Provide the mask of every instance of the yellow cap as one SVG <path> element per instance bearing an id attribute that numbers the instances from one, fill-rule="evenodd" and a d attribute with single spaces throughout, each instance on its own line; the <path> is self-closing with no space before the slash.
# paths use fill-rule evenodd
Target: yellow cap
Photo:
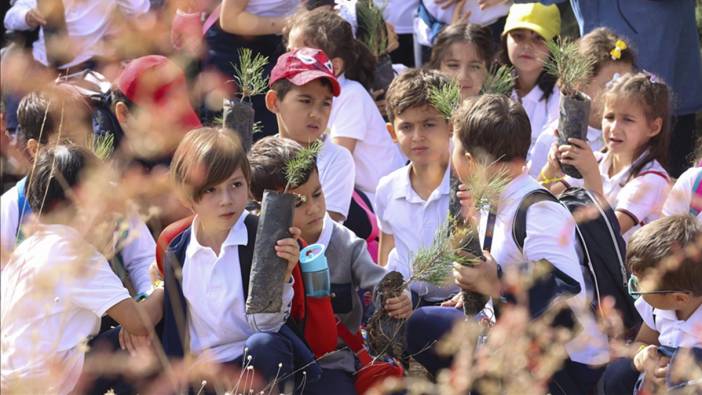
<path id="1" fill-rule="evenodd" d="M 515 4 L 511 6 L 504 28 L 502 35 L 516 29 L 527 29 L 535 32 L 546 40 L 550 40 L 559 35 L 561 22 L 558 8 L 555 4 L 546 6 L 538 3 L 530 3 L 528 4 Z"/>

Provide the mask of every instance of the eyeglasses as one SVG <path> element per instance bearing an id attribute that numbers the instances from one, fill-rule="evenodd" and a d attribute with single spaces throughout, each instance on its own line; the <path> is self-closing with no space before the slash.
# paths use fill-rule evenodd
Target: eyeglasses
<path id="1" fill-rule="evenodd" d="M 634 299 L 638 299 L 641 295 L 658 294 L 685 293 L 689 293 L 689 291 L 679 290 L 666 290 L 644 291 L 640 291 L 639 288 L 640 284 L 638 279 L 635 275 L 631 275 L 628 281 L 628 292 Z"/>

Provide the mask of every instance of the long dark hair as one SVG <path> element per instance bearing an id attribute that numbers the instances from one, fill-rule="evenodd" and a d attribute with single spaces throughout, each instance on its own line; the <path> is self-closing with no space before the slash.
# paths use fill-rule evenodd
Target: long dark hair
<path id="1" fill-rule="evenodd" d="M 627 99 L 641 105 L 649 122 L 653 121 L 658 118 L 662 118 L 662 124 L 660 132 L 649 140 L 645 147 L 635 154 L 635 159 L 645 153 L 641 159 L 632 164 L 627 181 L 637 176 L 647 164 L 655 160 L 665 167 L 667 163 L 667 159 L 671 125 L 671 92 L 667 85 L 660 78 L 645 72 L 633 74 L 627 74 L 614 81 L 608 88 L 604 95 L 605 103 L 611 100 Z"/>
<path id="2" fill-rule="evenodd" d="M 367 90 L 371 87 L 374 77 L 376 58 L 364 43 L 354 38 L 351 25 L 334 11 L 318 8 L 311 11 L 302 11 L 292 18 L 285 31 L 287 36 L 294 29 L 298 29 L 303 38 L 305 45 L 320 49 L 325 52 L 330 59 L 340 58 L 344 61 L 345 73 L 348 78 L 360 82 Z"/>
<path id="3" fill-rule="evenodd" d="M 554 86 L 556 85 L 557 77 L 547 73 L 544 68 L 537 79 L 536 84 L 542 91 L 544 96 L 539 100 L 548 100 L 552 94 Z M 498 62 L 505 65 L 514 66 L 509 58 L 507 48 L 507 33 L 502 35 L 500 46 L 500 51 L 498 55 Z M 551 56 L 550 52 L 548 56 Z"/>

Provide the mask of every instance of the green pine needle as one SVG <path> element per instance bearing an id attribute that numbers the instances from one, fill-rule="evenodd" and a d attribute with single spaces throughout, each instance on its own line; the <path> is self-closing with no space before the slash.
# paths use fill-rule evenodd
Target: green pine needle
<path id="1" fill-rule="evenodd" d="M 557 41 L 547 41 L 547 46 L 550 54 L 544 65 L 545 70 L 550 74 L 559 78 L 559 85 L 562 93 L 567 96 L 571 96 L 575 95 L 580 85 L 587 82 L 591 73 L 594 62 L 594 59 L 584 56 L 578 49 L 578 44 L 574 41 L 567 38 L 562 38 Z"/>
<path id="2" fill-rule="evenodd" d="M 482 155 L 475 155 L 473 168 L 467 177 L 462 181 L 471 194 L 474 204 L 477 209 L 497 205 L 499 200 L 500 196 L 510 182 L 509 172 L 504 168 L 493 166 L 497 163 Z"/>
<path id="3" fill-rule="evenodd" d="M 452 80 L 443 84 L 439 87 L 431 86 L 429 92 L 429 102 L 447 119 L 451 119 L 453 113 L 457 110 L 461 103 L 462 99 L 459 85 L 454 81 Z"/>
<path id="4" fill-rule="evenodd" d="M 431 246 L 419 249 L 415 254 L 412 265 L 413 271 L 410 281 L 422 281 L 439 286 L 446 285 L 450 280 L 454 262 L 467 266 L 475 265 L 478 261 L 477 257 L 467 254 L 461 252 L 470 240 L 465 237 L 467 233 L 460 233 L 454 232 L 456 222 L 450 219 L 437 229 L 434 240 Z"/>
<path id="5" fill-rule="evenodd" d="M 255 121 L 252 128 L 252 134 L 260 133 L 263 132 L 263 125 L 261 121 Z"/>
<path id="6" fill-rule="evenodd" d="M 250 99 L 251 97 L 265 93 L 267 89 L 267 78 L 263 73 L 264 67 L 268 64 L 269 58 L 258 53 L 254 55 L 253 51 L 247 48 L 242 48 L 239 52 L 239 66 L 234 66 L 234 77 L 239 87 L 239 93 L 241 100 Z"/>
<path id="7" fill-rule="evenodd" d="M 513 72 L 513 67 L 508 65 L 502 65 L 496 68 L 492 68 L 483 83 L 481 89 L 481 94 L 496 94 L 510 96 L 515 84 L 515 76 Z"/>
<path id="8" fill-rule="evenodd" d="M 316 140 L 307 147 L 303 147 L 297 155 L 286 164 L 285 175 L 287 182 L 284 192 L 287 193 L 290 188 L 294 188 L 300 186 L 303 182 L 304 176 L 309 173 L 311 167 L 316 163 L 316 159 L 322 147 L 322 144 L 320 140 Z"/>
<path id="9" fill-rule="evenodd" d="M 388 42 L 387 32 L 385 22 L 383 17 L 382 10 L 375 5 L 372 0 L 359 0 L 356 6 L 358 25 L 358 39 L 365 44 L 377 58 L 386 53 Z"/>
<path id="10" fill-rule="evenodd" d="M 106 160 L 110 157 L 114 150 L 114 136 L 111 132 L 107 132 L 107 133 L 93 137 L 93 151 L 98 158 L 102 160 Z"/>

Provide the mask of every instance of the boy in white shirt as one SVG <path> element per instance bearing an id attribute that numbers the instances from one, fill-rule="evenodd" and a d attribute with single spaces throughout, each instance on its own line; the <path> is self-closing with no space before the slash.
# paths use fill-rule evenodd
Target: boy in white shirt
<path id="1" fill-rule="evenodd" d="M 281 391 L 292 376 L 295 348 L 294 341 L 283 328 L 288 317 L 293 293 L 291 273 L 298 260 L 299 248 L 296 241 L 300 233 L 298 228 L 290 228 L 291 237 L 279 240 L 275 248 L 278 256 L 288 262 L 284 279 L 281 310 L 274 313 L 248 315 L 245 311 L 245 302 L 249 291 L 249 278 L 258 218 L 244 210 L 249 196 L 250 167 L 243 149 L 235 136 L 225 129 L 201 128 L 189 132 L 179 145 L 171 164 L 171 175 L 182 202 L 195 213 L 192 225 L 170 241 L 165 260 L 165 288 L 168 296 L 165 300 L 163 328 L 161 338 L 166 356 L 182 357 L 191 353 L 201 359 L 211 358 L 215 363 L 242 368 L 246 364 L 251 364 L 256 372 L 273 386 L 279 384 Z M 284 378 L 280 383 L 273 383 L 277 377 Z"/>
<path id="2" fill-rule="evenodd" d="M 485 95 L 465 101 L 453 117 L 454 133 L 452 162 L 461 180 L 465 180 L 486 154 L 492 173 L 505 172 L 511 180 L 501 193 L 495 207 L 480 209 L 479 231 L 481 243 L 485 238 L 489 222 L 493 222 L 491 250 L 484 252 L 485 262 L 472 268 L 454 264 L 454 279 L 463 290 L 476 292 L 496 298 L 509 291 L 503 290 L 500 272 L 529 269 L 533 262 L 546 261 L 556 269 L 552 273 L 553 289 L 539 288 L 530 290 L 528 304 L 531 318 L 536 318 L 546 310 L 552 300 L 557 297 L 569 297 L 569 304 L 576 313 L 590 309 L 585 292 L 585 285 L 575 243 L 575 223 L 568 209 L 556 202 L 546 201 L 532 204 L 527 213 L 527 236 L 521 250 L 513 237 L 513 224 L 517 209 L 528 194 L 542 188 L 537 182 L 527 175 L 524 168 L 530 143 L 529 119 L 521 105 L 501 95 Z M 587 392 L 594 387 L 603 369 L 595 366 L 608 362 L 606 338 L 595 328 L 590 326 L 572 341 L 564 344 L 569 356 L 562 369 L 551 378 L 549 389 L 554 394 Z M 408 353 L 420 352 L 414 358 L 432 372 L 444 367 L 448 361 L 437 356 L 431 351 L 423 352 L 424 347 L 450 329 L 453 322 L 464 318 L 464 311 L 443 307 L 425 307 L 416 310 L 408 323 Z M 576 316 L 582 325 L 591 316 Z M 495 213 L 494 221 L 489 220 L 490 209 Z"/>
<path id="3" fill-rule="evenodd" d="M 645 386 L 661 385 L 671 369 L 671 359 L 658 351 L 672 351 L 679 348 L 702 350 L 702 263 L 699 258 L 699 244 L 702 233 L 702 227 L 696 219 L 687 215 L 676 215 L 655 220 L 634 233 L 627 246 L 627 263 L 632 274 L 629 284 L 629 293 L 637 299 L 635 305 L 644 321 L 635 340 L 641 346 L 632 360 L 625 358 L 614 361 L 603 377 L 605 393 L 632 393 L 635 382 L 640 373 L 646 373 Z M 650 393 L 658 393 L 652 387 Z"/>
<path id="4" fill-rule="evenodd" d="M 390 271 L 399 271 L 406 280 L 412 276 L 412 263 L 414 256 L 419 249 L 432 245 L 436 232 L 448 218 L 450 168 L 449 164 L 450 154 L 451 124 L 439 110 L 430 102 L 429 93 L 432 88 L 439 89 L 451 82 L 438 72 L 417 69 L 405 73 L 397 77 L 390 86 L 386 98 L 386 106 L 393 133 L 404 155 L 409 158 L 410 163 L 382 178 L 376 191 L 374 204 L 381 232 L 379 248 L 379 263 Z M 424 301 L 437 303 L 447 299 L 458 291 L 455 287 L 444 288 L 430 287 L 426 284 L 412 284 L 411 289 Z"/>
<path id="5" fill-rule="evenodd" d="M 153 323 L 161 320 L 163 289 L 158 289 L 138 306 L 113 272 L 105 259 L 88 240 L 98 238 L 91 207 L 82 206 L 81 186 L 86 170 L 94 170 L 98 160 L 89 151 L 76 146 L 58 145 L 40 152 L 27 193 L 29 205 L 38 216 L 39 222 L 31 235 L 19 245 L 1 273 L 2 288 L 1 303 L 2 358 L 0 374 L 0 388 L 3 393 L 52 393 L 67 394 L 74 390 L 83 369 L 85 350 L 81 347 L 93 336 L 97 334 L 102 316 L 106 314 L 116 320 L 132 341 L 138 340 L 145 344 Z M 62 174 L 61 183 L 54 174 Z M 149 317 L 150 322 L 141 321 L 144 316 Z M 120 342 L 126 337 L 121 333 Z M 132 342 L 121 344 L 131 346 Z"/>
<path id="6" fill-rule="evenodd" d="M 292 139 L 303 146 L 307 146 L 318 139 L 322 139 L 323 145 L 317 159 L 320 180 L 328 203 L 327 210 L 333 220 L 343 222 L 347 217 L 354 188 L 355 170 L 354 159 L 349 151 L 333 143 L 325 133 L 332 109 L 332 99 L 340 95 L 341 87 L 331 69 L 331 63 L 322 50 L 307 48 L 300 48 L 281 55 L 272 71 L 269 82 L 270 89 L 266 96 L 266 105 L 269 111 L 275 113 L 278 123 L 278 132 L 281 137 Z"/>

